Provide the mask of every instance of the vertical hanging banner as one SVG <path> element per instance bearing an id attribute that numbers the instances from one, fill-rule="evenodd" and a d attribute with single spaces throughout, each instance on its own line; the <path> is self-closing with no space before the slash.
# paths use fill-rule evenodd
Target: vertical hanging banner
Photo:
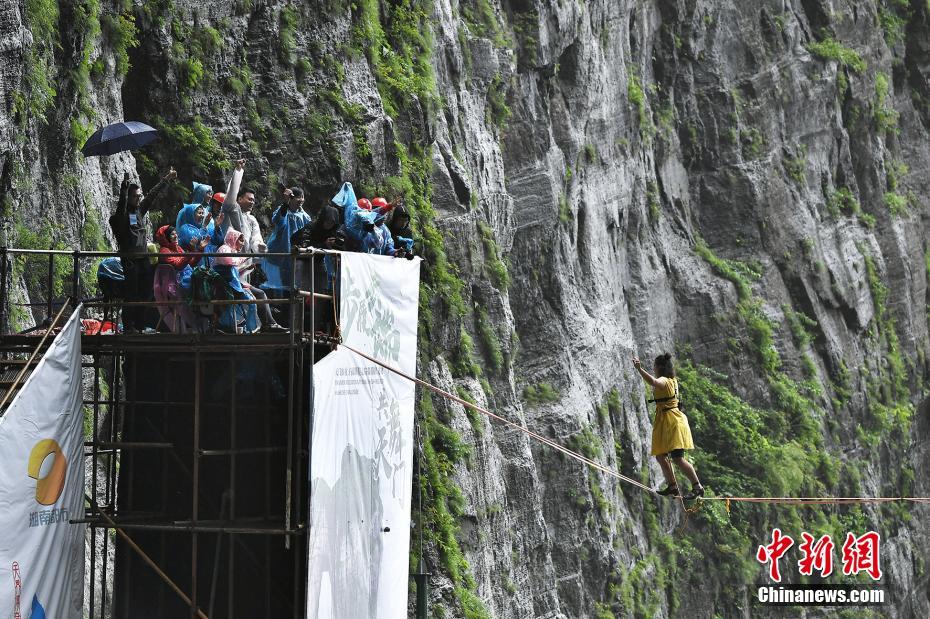
<path id="1" fill-rule="evenodd" d="M 69 519 L 81 519 L 84 513 L 84 478 L 80 324 L 78 307 L 54 340 L 0 420 L 0 617 L 69 619 L 82 617 L 85 525 L 69 525 Z"/>
<path id="2" fill-rule="evenodd" d="M 307 618 L 406 618 L 408 585 L 415 384 L 341 347 L 314 366 L 314 403 L 311 454 Z M 415 375 L 420 261 L 351 253 L 341 256 L 340 326 L 344 343 L 410 375 Z"/>

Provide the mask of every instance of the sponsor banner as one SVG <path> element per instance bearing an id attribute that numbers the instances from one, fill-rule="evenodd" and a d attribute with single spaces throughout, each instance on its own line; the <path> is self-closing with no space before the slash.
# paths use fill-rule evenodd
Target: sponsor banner
<path id="1" fill-rule="evenodd" d="M 408 586 L 411 490 L 413 469 L 414 384 L 342 347 L 314 366 L 314 409 L 311 454 L 307 617 L 314 618 L 398 618 L 406 616 Z M 349 345 L 411 375 L 415 373 L 420 262 L 360 254 L 342 254 L 340 317 L 343 339 Z"/>
<path id="2" fill-rule="evenodd" d="M 346 344 L 410 375 L 414 374 L 416 365 L 420 259 L 410 260 L 354 253 L 341 255 L 340 329 L 343 340 Z"/>
<path id="3" fill-rule="evenodd" d="M 84 513 L 84 480 L 80 324 L 78 308 L 69 319 L 12 402 L 0 421 L 0 575 L 0 617 L 31 617 L 78 618 L 82 617 L 85 525 L 70 525 L 68 519 L 81 519 Z"/>

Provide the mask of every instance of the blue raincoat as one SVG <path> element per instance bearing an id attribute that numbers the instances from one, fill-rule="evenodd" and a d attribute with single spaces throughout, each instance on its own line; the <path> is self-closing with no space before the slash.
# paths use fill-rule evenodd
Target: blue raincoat
<path id="1" fill-rule="evenodd" d="M 185 250 L 189 247 L 191 239 L 195 237 L 199 239 L 208 238 L 213 232 L 214 224 L 212 220 L 205 229 L 195 222 L 194 215 L 197 208 L 202 206 L 207 209 L 204 203 L 207 193 L 212 191 L 211 186 L 199 183 L 193 181 L 193 189 L 190 198 L 190 203 L 184 204 L 177 217 L 175 227 L 178 233 L 179 243 Z"/>
<path id="2" fill-rule="evenodd" d="M 118 257 L 109 257 L 102 260 L 101 261 L 98 266 L 98 279 L 104 279 L 121 282 L 125 280 L 121 262 Z"/>
<path id="3" fill-rule="evenodd" d="M 234 332 L 237 326 L 243 326 L 246 332 L 251 333 L 255 331 L 259 328 L 256 306 L 252 305 L 237 306 L 233 305 L 228 307 L 220 312 L 218 318 L 218 323 L 220 327 L 227 331 Z M 246 297 L 251 298 L 251 295 L 245 294 Z"/>
<path id="4" fill-rule="evenodd" d="M 219 248 L 224 244 L 224 239 L 222 230 L 217 227 L 210 228 L 209 244 L 204 247 L 202 251 L 204 253 L 217 253 Z M 213 257 L 204 256 L 200 261 L 197 266 L 203 266 L 210 269 L 214 264 L 215 258 Z"/>
<path id="5" fill-rule="evenodd" d="M 207 194 L 212 192 L 212 188 L 211 186 L 194 181 L 192 184 L 192 191 L 190 195 L 189 202 L 195 204 L 204 204 Z"/>
<path id="6" fill-rule="evenodd" d="M 98 285 L 105 298 L 109 299 L 120 298 L 124 297 L 124 286 L 125 278 L 120 257 L 110 257 L 102 260 L 98 265 L 97 276 Z"/>
<path id="7" fill-rule="evenodd" d="M 310 216 L 302 209 L 292 212 L 283 204 L 277 210 L 272 219 L 273 231 L 267 243 L 267 252 L 272 253 L 291 253 L 291 237 L 297 232 L 312 222 Z M 263 269 L 268 280 L 261 287 L 267 289 L 285 290 L 290 289 L 293 276 L 291 266 L 291 259 L 286 257 L 269 257 L 264 259 Z"/>
<path id="8" fill-rule="evenodd" d="M 366 233 L 364 227 L 364 223 L 374 223 L 379 214 L 359 208 L 352 184 L 348 182 L 344 182 L 339 192 L 332 198 L 332 202 L 337 206 L 343 209 L 343 217 L 346 234 L 359 243 L 363 243 Z"/>
<path id="9" fill-rule="evenodd" d="M 188 263 L 182 270 L 177 273 L 177 281 L 185 296 L 185 297 L 189 297 L 191 293 L 192 278 L 193 272 L 193 267 Z"/>
<path id="10" fill-rule="evenodd" d="M 375 219 L 375 226 L 373 230 L 366 232 L 362 240 L 361 247 L 363 253 L 382 255 L 393 255 L 395 250 L 391 231 L 383 224 L 385 216 L 378 214 Z"/>
<path id="11" fill-rule="evenodd" d="M 398 236 L 397 239 L 400 243 L 402 243 L 405 250 L 409 253 L 413 253 L 414 239 L 401 236 Z"/>

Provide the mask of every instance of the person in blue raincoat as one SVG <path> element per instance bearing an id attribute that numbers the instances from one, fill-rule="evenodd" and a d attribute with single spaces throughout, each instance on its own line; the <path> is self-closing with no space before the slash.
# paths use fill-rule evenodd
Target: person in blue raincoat
<path id="1" fill-rule="evenodd" d="M 362 253 L 391 256 L 395 256 L 395 250 L 391 232 L 385 224 L 385 216 L 379 213 L 374 215 L 374 220 L 370 222 L 366 221 L 363 225 L 365 233 L 361 243 L 361 249 Z"/>
<path id="2" fill-rule="evenodd" d="M 366 233 L 365 227 L 367 223 L 374 223 L 375 213 L 359 207 L 353 186 L 350 182 L 344 182 L 340 190 L 332 199 L 333 204 L 341 209 L 343 218 L 343 225 L 350 250 L 360 247 Z"/>
<path id="3" fill-rule="evenodd" d="M 194 181 L 192 184 L 192 190 L 188 202 L 184 206 L 192 207 L 201 206 L 208 207 L 209 201 L 213 194 L 214 193 L 210 185 L 205 184 Z M 181 213 L 179 213 L 179 218 L 181 217 Z"/>
<path id="4" fill-rule="evenodd" d="M 291 237 L 311 223 L 311 217 L 303 210 L 302 205 L 304 200 L 303 191 L 297 187 L 284 190 L 285 202 L 277 208 L 272 218 L 273 230 L 267 244 L 267 253 L 291 253 Z M 263 266 L 267 280 L 261 287 L 271 290 L 280 291 L 290 291 L 293 278 L 291 259 L 287 257 L 266 257 Z"/>
<path id="5" fill-rule="evenodd" d="M 225 241 L 224 236 L 224 225 L 225 213 L 220 212 L 217 216 L 215 223 L 208 240 L 208 244 L 202 249 L 203 254 L 217 253 Z M 210 268 L 214 265 L 215 257 L 204 256 L 198 265 Z"/>
<path id="6" fill-rule="evenodd" d="M 384 224 L 386 215 L 393 207 L 382 199 L 378 199 L 386 205 L 376 210 L 367 210 L 360 207 L 351 182 L 344 182 L 339 192 L 332 198 L 332 202 L 343 211 L 343 228 L 346 232 L 347 250 L 382 255 L 395 255 L 393 239 L 391 233 Z"/>
<path id="7" fill-rule="evenodd" d="M 347 239 L 347 248 L 352 249 L 356 248 L 363 253 L 393 256 L 397 255 L 392 234 L 385 224 L 386 215 L 394 208 L 394 203 L 388 204 L 383 199 L 375 198 L 385 204 L 376 210 L 367 210 L 359 207 L 351 182 L 345 182 L 339 192 L 332 198 L 332 202 L 343 210 L 343 226 Z"/>
<path id="8" fill-rule="evenodd" d="M 209 201 L 213 194 L 211 186 L 193 181 L 193 188 L 188 203 L 183 205 L 177 216 L 175 226 L 179 239 L 179 244 L 186 250 L 191 248 L 191 243 L 194 238 L 201 239 L 205 238 L 209 239 L 213 231 L 214 225 L 209 208 Z"/>
<path id="9" fill-rule="evenodd" d="M 103 295 L 105 301 L 123 298 L 124 294 L 124 289 L 123 284 L 125 280 L 122 268 L 122 264 L 119 257 L 109 257 L 102 260 L 98 265 L 97 276 L 98 285 Z"/>

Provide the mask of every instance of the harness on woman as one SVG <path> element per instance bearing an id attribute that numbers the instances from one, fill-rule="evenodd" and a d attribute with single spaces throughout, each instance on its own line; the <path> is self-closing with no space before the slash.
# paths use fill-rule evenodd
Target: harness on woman
<path id="1" fill-rule="evenodd" d="M 679 394 L 679 388 L 677 380 L 675 382 L 675 392 L 673 396 L 662 398 L 651 399 L 647 400 L 647 403 L 661 403 L 670 401 L 674 400 L 678 400 L 678 404 L 677 408 L 684 413 Z"/>

